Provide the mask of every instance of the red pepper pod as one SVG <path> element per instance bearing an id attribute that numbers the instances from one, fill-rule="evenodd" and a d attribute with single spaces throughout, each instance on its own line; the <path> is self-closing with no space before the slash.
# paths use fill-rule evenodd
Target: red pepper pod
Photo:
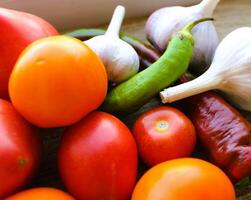
<path id="1" fill-rule="evenodd" d="M 251 126 L 247 120 L 234 108 L 218 95 L 212 92 L 209 92 L 191 97 L 186 100 L 186 108 L 197 131 L 197 133 L 202 144 L 208 154 L 211 161 L 223 169 L 230 177 L 233 181 L 237 181 L 251 174 Z"/>

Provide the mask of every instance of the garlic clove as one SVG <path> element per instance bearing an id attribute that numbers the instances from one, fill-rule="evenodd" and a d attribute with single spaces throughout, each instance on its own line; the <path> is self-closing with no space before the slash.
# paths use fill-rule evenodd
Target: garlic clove
<path id="1" fill-rule="evenodd" d="M 181 6 L 169 7 L 163 8 L 156 11 L 150 16 L 146 24 L 146 31 L 148 40 L 158 49 L 161 51 L 165 50 L 169 41 L 170 41 L 172 34 L 188 23 L 205 17 L 212 16 L 214 10 L 219 2 L 219 0 L 204 0 L 199 4 L 194 6 L 188 7 L 179 7 Z M 194 55 L 191 61 L 191 65 L 192 69 L 198 72 L 202 72 L 203 71 L 210 66 L 215 50 L 219 42 L 218 35 L 214 26 L 212 22 L 205 22 L 197 26 L 193 31 L 193 35 L 195 36 L 195 40 Z"/>
<path id="2" fill-rule="evenodd" d="M 159 50 L 162 52 L 166 49 L 167 45 L 173 34 L 173 33 L 177 32 L 183 27 L 190 22 L 195 20 L 195 17 L 190 14 L 190 10 L 188 13 L 186 9 L 193 10 L 193 8 L 177 7 L 179 6 L 176 7 L 169 7 L 160 9 L 154 12 L 148 19 L 146 23 L 146 32 L 148 40 Z M 181 21 L 177 20 L 177 18 L 182 18 L 183 20 Z"/>
<path id="3" fill-rule="evenodd" d="M 193 57 L 190 63 L 191 67 L 190 68 L 194 71 L 199 73 L 203 73 L 211 64 L 215 53 L 215 51 L 219 43 L 219 39 L 215 27 L 212 22 L 204 22 L 206 23 L 200 25 L 200 27 L 195 27 L 194 31 L 193 32 L 195 39 L 195 43 L 193 53 Z"/>
<path id="4" fill-rule="evenodd" d="M 88 46 L 92 48 L 92 50 L 98 54 L 106 68 L 109 80 L 113 82 L 118 83 L 122 82 L 126 80 L 138 72 L 139 68 L 139 59 L 137 54 L 133 48 L 127 43 L 119 39 L 110 37 L 102 36 L 98 36 L 96 37 L 86 41 L 85 42 Z"/>
<path id="5" fill-rule="evenodd" d="M 112 76 L 111 79 L 113 82 L 118 83 L 122 82 L 130 78 L 138 72 L 140 63 L 139 58 L 135 50 L 127 43 L 123 41 L 119 40 L 118 43 L 121 43 L 117 46 L 115 46 L 114 52 L 117 52 L 116 55 L 108 65 L 108 71 L 111 71 Z"/>
<path id="6" fill-rule="evenodd" d="M 92 38 L 84 42 L 93 50 L 98 54 L 106 68 L 109 80 L 113 82 L 118 83 L 122 82 L 128 79 L 134 75 L 138 72 L 140 63 L 138 54 L 136 52 L 133 47 L 119 38 L 119 33 L 120 29 L 124 16 L 125 12 L 125 8 L 122 6 L 118 6 L 115 10 L 113 16 L 106 33 L 103 35 Z"/>
<path id="7" fill-rule="evenodd" d="M 192 81 L 173 87 L 167 89 L 161 92 L 160 94 L 163 103 L 172 102 L 181 99 L 213 89 L 218 89 L 224 92 L 229 100 L 233 102 L 237 106 L 242 109 L 251 111 L 251 36 L 251 28 L 247 27 L 243 27 L 245 28 L 240 28 L 234 31 L 225 37 L 216 50 L 214 58 L 212 63 L 210 67 L 204 74 L 197 78 Z"/>

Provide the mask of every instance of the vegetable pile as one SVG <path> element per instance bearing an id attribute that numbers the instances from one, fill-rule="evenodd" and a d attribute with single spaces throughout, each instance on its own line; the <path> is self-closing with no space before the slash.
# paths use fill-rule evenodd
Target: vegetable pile
<path id="1" fill-rule="evenodd" d="M 200 4 L 189 7 L 168 7 L 155 11 L 149 18 L 146 24 L 146 34 L 151 44 L 119 32 L 125 15 L 125 8 L 119 5 L 115 10 L 107 30 L 99 29 L 80 29 L 60 35 L 54 27 L 44 20 L 31 14 L 0 8 L 0 99 L 0 199 L 7 200 L 133 200 L 236 200 L 235 184 L 240 185 L 239 181 L 248 181 L 251 174 L 251 125 L 241 114 L 238 109 L 251 110 L 251 51 L 251 28 L 238 28 L 220 42 L 211 16 L 220 0 L 203 0 Z M 41 166 L 43 142 L 40 136 L 41 131 L 46 132 L 50 127 L 52 131 L 59 129 L 63 131 L 57 153 L 57 168 L 64 187 L 59 189 L 47 187 L 29 188 Z M 160 106 L 150 106 L 142 113 L 139 109 L 156 97 Z M 131 127 L 122 121 L 126 118 L 131 118 L 133 114 L 137 116 Z"/>

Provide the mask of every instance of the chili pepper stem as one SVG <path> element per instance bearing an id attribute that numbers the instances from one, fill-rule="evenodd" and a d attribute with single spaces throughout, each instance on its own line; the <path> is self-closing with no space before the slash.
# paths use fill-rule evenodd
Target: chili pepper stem
<path id="1" fill-rule="evenodd" d="M 181 31 L 182 32 L 187 32 L 191 33 L 192 29 L 198 24 L 202 22 L 209 21 L 213 21 L 214 19 L 215 18 L 208 17 L 206 18 L 200 19 L 190 23 L 184 27 Z"/>
<path id="2" fill-rule="evenodd" d="M 173 87 L 168 88 L 161 92 L 160 91 L 160 96 L 163 104 L 164 103 L 169 103 L 194 95 L 210 90 L 216 89 L 216 86 L 218 86 L 220 81 L 222 80 L 218 79 L 220 80 L 213 79 L 209 79 L 209 77 L 207 74 L 203 74 L 203 75 L 189 82 Z"/>
<path id="3" fill-rule="evenodd" d="M 181 37 L 185 36 L 190 39 L 193 45 L 194 45 L 194 39 L 192 33 L 192 29 L 198 24 L 202 22 L 208 21 L 212 21 L 215 19 L 211 18 L 202 18 L 204 19 L 200 19 L 192 22 L 187 25 L 179 32 L 177 33 L 181 35 Z"/>
<path id="4" fill-rule="evenodd" d="M 113 14 L 111 21 L 105 34 L 107 36 L 115 37 L 119 38 L 119 34 L 122 22 L 124 18 L 125 14 L 125 8 L 122 6 L 117 6 Z"/>

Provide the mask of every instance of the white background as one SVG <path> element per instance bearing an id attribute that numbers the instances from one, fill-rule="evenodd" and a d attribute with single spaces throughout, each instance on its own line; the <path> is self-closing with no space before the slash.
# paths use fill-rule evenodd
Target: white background
<path id="1" fill-rule="evenodd" d="M 124 5 L 127 9 L 126 17 L 128 18 L 148 15 L 152 12 L 158 8 L 166 6 L 175 5 L 190 5 L 195 3 L 200 0 L 0 0 L 0 7 L 10 8 L 24 11 L 35 14 L 39 16 L 44 18 L 50 22 L 60 30 L 65 30 L 80 27 L 87 27 L 100 25 L 108 22 L 112 14 L 114 8 L 119 4 Z"/>

